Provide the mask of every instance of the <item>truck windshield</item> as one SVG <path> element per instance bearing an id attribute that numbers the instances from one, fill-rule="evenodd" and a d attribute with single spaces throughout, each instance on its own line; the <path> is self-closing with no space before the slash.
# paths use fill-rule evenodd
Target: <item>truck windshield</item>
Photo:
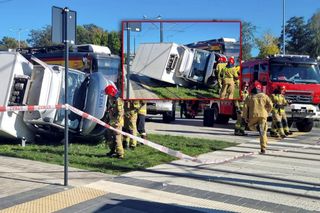
<path id="1" fill-rule="evenodd" d="M 207 67 L 208 62 L 210 58 L 210 52 L 198 50 L 196 50 L 195 53 L 191 70 L 189 77 L 193 80 L 199 82 L 203 82 L 205 75 L 205 74 Z"/>
<path id="2" fill-rule="evenodd" d="M 319 69 L 316 65 L 312 64 L 296 64 L 298 63 L 286 64 L 276 63 L 270 65 L 270 77 L 271 81 L 278 82 L 302 83 L 304 83 L 316 84 L 320 83 L 320 73 Z"/>
<path id="3" fill-rule="evenodd" d="M 108 57 L 103 58 L 99 57 L 100 58 L 97 58 L 98 71 L 102 73 L 107 79 L 113 81 L 113 82 L 117 82 L 118 72 L 120 64 L 120 58 L 116 58 L 112 57 L 108 58 Z"/>
<path id="4" fill-rule="evenodd" d="M 73 71 L 74 70 L 69 70 L 68 77 L 68 100 L 69 104 L 74 105 L 75 97 L 75 95 L 81 93 L 79 90 L 81 86 L 85 79 L 85 73 Z M 55 123 L 59 125 L 63 126 L 65 122 L 65 110 L 57 110 L 57 111 L 54 122 Z M 72 113 L 70 113 L 69 118 L 69 127 L 72 129 L 76 129 L 78 126 L 80 121 L 77 116 L 76 116 Z M 59 102 L 60 104 L 65 102 L 65 93 L 64 80 L 63 78 L 63 83 L 60 92 L 59 98 Z M 84 92 L 86 91 L 81 91 Z"/>

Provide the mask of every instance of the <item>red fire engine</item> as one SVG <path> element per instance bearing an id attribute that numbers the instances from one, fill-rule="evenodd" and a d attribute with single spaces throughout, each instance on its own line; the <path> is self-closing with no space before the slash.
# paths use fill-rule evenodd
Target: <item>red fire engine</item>
<path id="1" fill-rule="evenodd" d="M 256 59 L 245 62 L 242 65 L 242 82 L 246 82 L 252 85 L 254 81 L 259 81 L 263 86 L 264 92 L 269 95 L 272 94 L 273 90 L 279 86 L 287 86 L 286 99 L 292 103 L 286 108 L 289 124 L 295 121 L 297 129 L 302 132 L 307 132 L 312 130 L 314 120 L 318 120 L 320 117 L 320 73 L 317 61 L 306 56 L 290 55 L 277 55 L 264 59 Z M 234 116 L 233 101 L 214 101 L 210 103 L 216 122 L 227 123 L 230 117 Z M 207 119 L 213 116 L 204 116 L 204 125 L 212 125 L 213 121 Z"/>

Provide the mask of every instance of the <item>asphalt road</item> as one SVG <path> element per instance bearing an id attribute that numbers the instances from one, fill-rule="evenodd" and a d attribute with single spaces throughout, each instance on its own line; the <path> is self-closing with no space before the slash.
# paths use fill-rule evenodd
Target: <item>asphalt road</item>
<path id="1" fill-rule="evenodd" d="M 242 143 L 250 141 L 258 138 L 259 136 L 258 132 L 247 131 L 248 135 L 246 136 L 234 136 L 234 129 L 235 121 L 230 119 L 229 124 L 225 125 L 220 124 L 216 124 L 212 127 L 207 127 L 203 126 L 203 116 L 198 116 L 194 119 L 180 118 L 177 112 L 175 121 L 168 124 L 162 122 L 162 116 L 149 115 L 146 124 L 146 129 L 147 133 L 162 134 L 170 134 L 180 136 L 199 138 L 213 139 L 234 142 L 238 143 Z M 296 134 L 298 130 L 292 126 L 291 131 L 296 132 Z M 315 131 L 319 131 L 320 134 L 320 129 L 316 128 L 315 127 Z M 271 124 L 269 121 L 269 127 Z"/>

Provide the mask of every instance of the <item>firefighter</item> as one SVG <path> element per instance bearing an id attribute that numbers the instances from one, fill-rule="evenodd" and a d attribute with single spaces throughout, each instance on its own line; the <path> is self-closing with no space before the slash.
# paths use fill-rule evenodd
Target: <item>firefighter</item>
<path id="1" fill-rule="evenodd" d="M 270 134 L 273 137 L 279 137 L 284 138 L 287 136 L 292 134 L 289 130 L 286 114 L 284 109 L 288 104 L 284 96 L 285 92 L 285 86 L 278 86 L 274 91 L 272 95 L 271 94 L 271 99 L 273 103 L 272 116 L 272 124 Z"/>
<path id="2" fill-rule="evenodd" d="M 244 136 L 248 134 L 245 134 L 245 128 L 246 124 L 243 118 L 243 111 L 242 111 L 244 106 L 244 102 L 248 96 L 249 95 L 248 90 L 248 86 L 249 86 L 247 82 L 245 83 L 244 83 L 243 87 L 241 100 L 236 100 L 235 103 L 237 117 L 237 121 L 235 125 L 235 135 Z"/>
<path id="3" fill-rule="evenodd" d="M 139 133 L 141 138 L 146 139 L 147 134 L 146 136 L 145 126 L 145 122 L 147 111 L 147 105 L 145 101 L 140 101 L 140 107 L 138 112 L 137 125 L 137 129 Z"/>
<path id="4" fill-rule="evenodd" d="M 219 90 L 221 90 L 222 87 L 223 75 L 222 76 L 223 72 L 222 72 L 224 68 L 225 68 L 227 64 L 226 62 L 226 58 L 221 56 L 222 57 L 219 57 L 217 66 L 216 67 L 216 73 L 218 85 Z"/>
<path id="5" fill-rule="evenodd" d="M 137 121 L 138 113 L 140 106 L 140 105 L 139 101 L 135 100 L 126 100 L 124 104 L 124 112 L 125 110 L 124 117 L 124 125 L 125 131 L 134 136 L 138 135 L 137 134 Z M 135 149 L 137 142 L 136 140 L 126 136 L 124 136 L 124 147 L 127 148 Z"/>
<path id="6" fill-rule="evenodd" d="M 123 115 L 124 109 L 123 102 L 119 97 L 117 88 L 113 85 L 111 84 L 106 87 L 105 90 L 106 95 L 108 95 L 108 102 L 107 106 L 106 115 L 108 116 L 107 120 L 108 120 L 110 125 L 118 130 L 121 130 L 123 125 Z M 105 135 L 106 142 L 109 142 L 110 153 L 107 153 L 107 156 L 122 159 L 124 158 L 124 151 L 122 143 L 122 135 L 119 133 L 112 130 L 108 129 Z"/>
<path id="7" fill-rule="evenodd" d="M 246 99 L 244 106 L 243 113 L 243 115 L 245 119 L 248 124 L 249 129 L 253 131 L 258 130 L 260 135 L 260 142 L 261 154 L 265 154 L 265 153 L 267 146 L 267 119 L 268 115 L 271 111 L 273 105 L 271 99 L 265 94 L 261 92 L 262 87 L 260 83 L 256 81 L 254 87 L 251 91 L 251 92 L 250 96 Z"/>
<path id="8" fill-rule="evenodd" d="M 222 99 L 227 99 L 225 98 L 232 99 L 233 99 L 234 89 L 235 85 L 235 81 L 234 80 L 238 78 L 238 75 L 236 70 L 234 66 L 234 62 L 235 62 L 233 57 L 230 57 L 226 66 L 222 71 L 223 75 L 223 80 L 222 87 L 220 95 L 221 100 Z"/>

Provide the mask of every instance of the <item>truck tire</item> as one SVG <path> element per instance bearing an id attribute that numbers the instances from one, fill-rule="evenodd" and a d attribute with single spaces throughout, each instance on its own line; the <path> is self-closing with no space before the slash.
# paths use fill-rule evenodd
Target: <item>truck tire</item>
<path id="1" fill-rule="evenodd" d="M 214 123 L 214 109 L 212 108 L 206 108 L 205 110 L 204 108 L 203 124 L 203 126 L 209 127 L 213 127 Z"/>
<path id="2" fill-rule="evenodd" d="M 310 119 L 306 118 L 304 119 L 303 119 L 299 121 L 296 122 L 296 128 L 301 132 L 310 132 L 312 130 L 314 122 L 313 119 Z"/>
<path id="3" fill-rule="evenodd" d="M 175 121 L 175 112 L 166 112 L 164 113 L 163 114 L 163 122 L 165 123 L 169 123 Z"/>
<path id="4" fill-rule="evenodd" d="M 212 109 L 214 110 L 214 116 L 215 120 L 214 122 L 218 124 L 228 124 L 229 120 L 230 117 L 226 115 L 220 114 L 219 115 L 219 110 L 217 105 L 214 105 Z"/>
<path id="5" fill-rule="evenodd" d="M 175 111 L 176 113 L 175 107 L 175 103 L 173 103 L 172 106 L 172 111 L 168 111 L 163 113 L 163 122 L 165 123 L 169 123 L 175 121 Z"/>
<path id="6" fill-rule="evenodd" d="M 172 106 L 171 120 L 172 122 L 175 121 L 176 108 L 176 104 L 174 102 Z"/>
<path id="7" fill-rule="evenodd" d="M 289 118 L 287 119 L 288 125 L 288 127 L 291 128 L 293 123 L 293 119 Z"/>

